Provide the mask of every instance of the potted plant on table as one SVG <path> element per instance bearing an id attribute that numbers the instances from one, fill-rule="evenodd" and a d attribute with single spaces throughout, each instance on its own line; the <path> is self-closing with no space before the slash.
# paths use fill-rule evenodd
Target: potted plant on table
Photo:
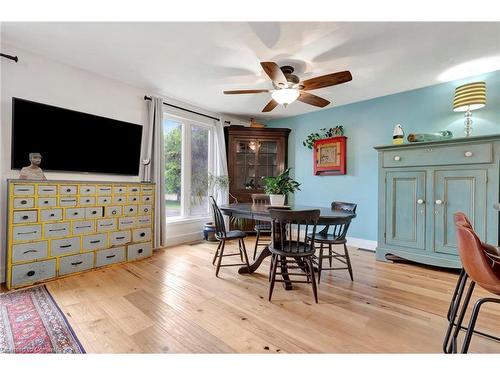
<path id="1" fill-rule="evenodd" d="M 270 198 L 270 202 L 272 206 L 283 206 L 285 202 L 286 194 L 293 193 L 299 189 L 300 183 L 294 180 L 289 176 L 291 168 L 287 168 L 287 169 L 277 176 L 275 177 L 268 177 L 264 179 L 264 187 L 266 194 L 269 194 Z"/>

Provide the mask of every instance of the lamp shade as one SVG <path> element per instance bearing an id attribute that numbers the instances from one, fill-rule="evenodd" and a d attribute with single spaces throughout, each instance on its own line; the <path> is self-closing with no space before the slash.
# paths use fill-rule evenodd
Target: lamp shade
<path id="1" fill-rule="evenodd" d="M 455 90 L 455 94 L 453 104 L 453 111 L 458 112 L 463 112 L 469 110 L 473 110 L 481 108 L 485 106 L 486 102 L 486 82 L 475 82 L 459 86 Z"/>
<path id="2" fill-rule="evenodd" d="M 300 95 L 299 90 L 295 89 L 281 89 L 273 91 L 271 95 L 274 100 L 280 104 L 289 104 L 296 100 L 299 96 Z"/>

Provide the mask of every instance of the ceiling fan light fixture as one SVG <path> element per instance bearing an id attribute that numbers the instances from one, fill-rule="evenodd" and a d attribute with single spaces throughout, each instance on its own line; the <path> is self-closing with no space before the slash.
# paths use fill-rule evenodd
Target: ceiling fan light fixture
<path id="1" fill-rule="evenodd" d="M 299 91 L 300 90 L 287 88 L 288 89 L 281 89 L 273 91 L 271 95 L 274 100 L 280 104 L 285 105 L 287 105 L 291 103 L 296 100 L 299 96 L 300 95 Z"/>

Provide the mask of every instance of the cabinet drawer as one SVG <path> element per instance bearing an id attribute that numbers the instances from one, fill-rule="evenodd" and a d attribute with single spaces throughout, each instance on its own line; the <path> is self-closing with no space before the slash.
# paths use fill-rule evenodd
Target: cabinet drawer
<path id="1" fill-rule="evenodd" d="M 94 262 L 94 255 L 93 251 L 88 253 L 80 254 L 76 255 L 61 257 L 59 260 L 59 271 L 58 273 L 60 276 L 83 271 L 93 268 Z"/>
<path id="2" fill-rule="evenodd" d="M 103 208 L 101 207 L 87 207 L 89 208 L 85 208 L 85 217 L 88 218 L 98 218 L 103 216 Z"/>
<path id="3" fill-rule="evenodd" d="M 135 218 L 123 217 L 125 218 L 120 218 L 118 219 L 119 225 L 119 229 L 121 230 L 126 229 L 130 229 L 134 227 L 136 223 Z"/>
<path id="4" fill-rule="evenodd" d="M 34 206 L 34 198 L 30 198 L 26 197 L 27 198 L 15 198 L 13 201 L 13 207 L 16 208 L 33 208 Z"/>
<path id="5" fill-rule="evenodd" d="M 113 188 L 113 194 L 125 194 L 126 192 L 126 187 L 124 186 L 116 186 L 114 187 Z"/>
<path id="6" fill-rule="evenodd" d="M 141 216 L 137 218 L 137 223 L 136 223 L 138 227 L 151 226 L 151 216 Z"/>
<path id="7" fill-rule="evenodd" d="M 96 203 L 96 198 L 92 196 L 83 196 L 79 197 L 79 204 L 84 206 L 95 205 Z"/>
<path id="8" fill-rule="evenodd" d="M 98 195 L 108 195 L 108 196 L 112 194 L 112 187 L 110 186 L 99 186 L 98 185 L 97 190 Z"/>
<path id="9" fill-rule="evenodd" d="M 144 195 L 141 197 L 142 203 L 144 203 L 148 204 L 152 202 L 152 196 L 150 195 Z"/>
<path id="10" fill-rule="evenodd" d="M 101 205 L 106 205 L 111 203 L 111 196 L 99 196 L 97 199 L 98 204 Z"/>
<path id="11" fill-rule="evenodd" d="M 114 196 L 112 199 L 113 204 L 125 204 L 126 202 L 126 196 Z"/>
<path id="12" fill-rule="evenodd" d="M 68 222 L 64 222 L 62 223 L 53 223 L 45 224 L 44 227 L 44 237 L 46 238 L 50 238 L 65 237 L 69 235 L 69 224 Z"/>
<path id="13" fill-rule="evenodd" d="M 129 260 L 133 260 L 151 256 L 152 254 L 152 246 L 151 242 L 147 242 L 145 243 L 128 245 L 127 248 L 127 259 Z"/>
<path id="14" fill-rule="evenodd" d="M 127 190 L 128 194 L 135 195 L 140 193 L 140 187 L 138 186 L 129 186 Z"/>
<path id="15" fill-rule="evenodd" d="M 38 211 L 34 210 L 30 210 L 32 211 L 14 211 L 13 216 L 13 223 L 15 224 L 28 223 L 32 223 L 37 222 L 38 218 Z"/>
<path id="16" fill-rule="evenodd" d="M 26 241 L 37 240 L 41 239 L 41 225 L 37 224 L 39 225 L 16 226 L 13 229 L 13 241 Z"/>
<path id="17" fill-rule="evenodd" d="M 112 249 L 101 250 L 96 252 L 96 267 L 99 267 L 111 264 L 122 262 L 126 260 L 125 253 L 125 247 L 110 248 Z"/>
<path id="18" fill-rule="evenodd" d="M 128 206 L 124 206 L 124 215 L 127 216 L 133 216 L 137 215 L 137 206 L 135 205 L 126 205 Z"/>
<path id="19" fill-rule="evenodd" d="M 150 214 L 152 211 L 152 206 L 150 205 L 140 205 L 139 208 L 139 215 L 143 215 Z"/>
<path id="20" fill-rule="evenodd" d="M 39 242 L 34 242 L 22 244 L 17 244 L 12 246 L 12 262 L 14 263 L 27 261 L 31 261 L 46 258 L 48 255 L 48 245 L 47 241 L 41 241 Z"/>
<path id="21" fill-rule="evenodd" d="M 57 206 L 57 199 L 54 197 L 42 197 L 37 199 L 37 206 L 40 207 L 52 207 Z"/>
<path id="22" fill-rule="evenodd" d="M 50 246 L 50 253 L 52 257 L 57 256 L 70 254 L 74 253 L 78 253 L 80 250 L 80 237 L 71 237 L 68 238 L 52 240 Z"/>
<path id="23" fill-rule="evenodd" d="M 108 217 L 113 217 L 122 216 L 122 206 L 107 206 L 109 207 L 105 207 L 105 216 Z"/>
<path id="24" fill-rule="evenodd" d="M 149 228 L 138 228 L 140 229 L 136 229 L 132 230 L 132 238 L 133 242 L 137 242 L 150 241 L 151 239 L 151 229 Z"/>
<path id="25" fill-rule="evenodd" d="M 153 186 L 142 186 L 141 191 L 142 194 L 145 194 L 152 195 L 153 191 Z"/>
<path id="26" fill-rule="evenodd" d="M 72 222 L 71 226 L 73 235 L 77 235 L 93 233 L 95 230 L 95 222 L 91 220 L 83 220 L 79 221 L 76 221 Z"/>
<path id="27" fill-rule="evenodd" d="M 34 185 L 15 184 L 13 190 L 13 192 L 15 196 L 34 195 L 35 190 Z"/>
<path id="28" fill-rule="evenodd" d="M 56 261 L 57 260 L 53 259 L 48 260 L 13 266 L 12 269 L 12 277 L 11 281 L 12 287 L 18 287 L 35 283 L 36 282 L 48 279 L 55 277 L 56 273 Z"/>
<path id="29" fill-rule="evenodd" d="M 57 194 L 57 186 L 53 185 L 39 185 L 37 188 L 37 192 L 39 196 L 43 196 L 48 195 L 48 196 Z"/>
<path id="30" fill-rule="evenodd" d="M 131 235 L 130 231 L 126 230 L 128 231 L 124 231 L 114 232 L 110 233 L 110 242 L 111 246 L 123 245 L 128 243 L 131 242 Z"/>
<path id="31" fill-rule="evenodd" d="M 96 193 L 96 186 L 90 185 L 81 185 L 79 189 L 80 195 L 95 195 Z"/>
<path id="32" fill-rule="evenodd" d="M 139 203 L 140 199 L 140 196 L 134 195 L 130 195 L 129 197 L 128 195 L 127 203 L 132 204 L 136 203 L 135 204 Z"/>
<path id="33" fill-rule="evenodd" d="M 85 209 L 83 208 L 68 208 L 66 209 L 65 210 L 65 218 L 66 220 L 71 219 L 81 219 L 85 218 Z"/>
<path id="34" fill-rule="evenodd" d="M 101 219 L 97 220 L 97 231 L 100 232 L 112 231 L 117 229 L 117 223 L 116 219 Z"/>
<path id="35" fill-rule="evenodd" d="M 90 251 L 98 249 L 106 248 L 107 246 L 107 235 L 105 234 L 93 234 L 95 235 L 91 235 L 85 236 L 83 238 L 83 242 L 82 247 L 83 251 Z"/>
<path id="36" fill-rule="evenodd" d="M 423 166 L 446 165 L 474 164 L 483 163 L 491 163 L 493 159 L 493 146 L 490 142 L 486 144 L 476 144 L 448 146 L 436 148 L 431 147 L 407 150 L 402 149 L 391 151 L 384 151 L 383 156 L 383 167 L 390 167 Z"/>
<path id="37" fill-rule="evenodd" d="M 40 211 L 41 220 L 42 222 L 57 221 L 62 220 L 62 209 L 46 209 Z"/>
<path id="38" fill-rule="evenodd" d="M 76 195 L 77 193 L 77 186 L 75 185 L 63 185 L 59 186 L 59 194 L 62 195 Z"/>
<path id="39" fill-rule="evenodd" d="M 59 205 L 63 207 L 73 207 L 77 205 L 77 198 L 75 197 L 60 197 L 59 200 Z"/>

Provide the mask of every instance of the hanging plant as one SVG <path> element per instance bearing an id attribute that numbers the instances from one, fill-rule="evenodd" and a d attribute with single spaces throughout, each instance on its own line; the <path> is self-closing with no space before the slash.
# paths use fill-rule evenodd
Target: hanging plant
<path id="1" fill-rule="evenodd" d="M 305 140 L 303 142 L 303 146 L 310 148 L 308 149 L 313 149 L 315 141 L 321 139 L 334 137 L 338 136 L 342 136 L 344 134 L 344 130 L 342 125 L 332 128 L 328 128 L 330 129 L 324 128 L 320 129 L 320 133 L 313 133 L 309 134 Z"/>

